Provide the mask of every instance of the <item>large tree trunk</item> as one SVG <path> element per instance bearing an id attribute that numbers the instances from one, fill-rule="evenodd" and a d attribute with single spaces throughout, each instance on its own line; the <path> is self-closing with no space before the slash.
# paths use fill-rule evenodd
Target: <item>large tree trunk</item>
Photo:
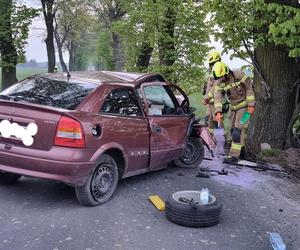
<path id="1" fill-rule="evenodd" d="M 17 82 L 16 73 L 16 67 L 14 66 L 12 67 L 2 67 L 2 73 L 1 82 L 2 80 L 1 90 L 3 90 L 9 87 L 15 83 Z"/>
<path id="2" fill-rule="evenodd" d="M 62 67 L 63 72 L 67 72 L 67 67 L 63 57 L 62 46 L 57 46 L 58 52 L 60 63 Z"/>
<path id="3" fill-rule="evenodd" d="M 75 56 L 76 46 L 74 42 L 72 41 L 70 41 L 69 45 L 66 47 L 68 47 L 69 57 L 69 71 L 74 71 L 75 69 L 74 70 L 75 62 Z"/>
<path id="4" fill-rule="evenodd" d="M 297 78 L 297 70 L 295 60 L 288 57 L 287 49 L 269 44 L 268 44 L 264 47 L 255 49 L 255 56 L 268 83 L 269 83 L 271 90 L 271 99 L 267 100 L 264 100 L 264 93 L 266 92 L 261 89 L 260 79 L 255 73 L 254 78 L 254 82 L 256 97 L 256 111 L 249 125 L 247 141 L 247 152 L 254 157 L 260 150 L 260 144 L 265 142 L 270 144 L 274 148 L 282 149 L 284 146 L 288 124 L 292 116 L 295 105 L 295 93 L 291 91 L 293 84 Z"/>
<path id="5" fill-rule="evenodd" d="M 149 66 L 149 65 L 153 50 L 153 47 L 149 45 L 151 44 L 148 42 L 144 41 L 141 46 L 139 53 L 139 55 L 137 61 L 137 67 L 139 71 L 146 71 Z"/>
<path id="6" fill-rule="evenodd" d="M 48 72 L 50 73 L 54 72 L 54 68 L 56 63 L 55 53 L 54 40 L 54 25 L 53 25 L 55 13 L 54 8 L 54 0 L 41 0 L 43 11 L 44 18 L 46 26 L 47 34 L 47 36 L 45 40 L 47 52 L 48 62 Z"/>
<path id="7" fill-rule="evenodd" d="M 124 67 L 124 57 L 121 43 L 121 39 L 119 35 L 113 32 L 112 33 L 113 57 L 113 62 L 116 71 L 122 71 Z"/>
<path id="8" fill-rule="evenodd" d="M 11 26 L 12 1 L 13 0 L 2 0 L 0 3 L 0 14 L 3 19 L 0 25 L 0 49 L 2 70 L 2 74 L 1 81 L 2 79 L 2 84 L 1 88 L 4 89 L 12 85 L 17 81 L 16 76 L 17 53 L 13 42 Z"/>
<path id="9" fill-rule="evenodd" d="M 61 40 L 58 33 L 57 34 L 57 30 L 55 30 L 55 38 L 57 46 L 58 53 L 60 62 L 63 72 L 67 72 L 67 67 L 64 61 L 62 48 L 63 46 L 63 42 L 65 41 L 61 41 Z"/>
<path id="10" fill-rule="evenodd" d="M 173 73 L 172 67 L 171 67 L 174 63 L 176 59 L 175 40 L 174 36 L 176 19 L 177 9 L 176 4 L 174 7 L 173 3 L 168 3 L 168 7 L 165 13 L 165 17 L 159 29 L 159 34 L 160 34 L 158 39 L 159 53 L 159 57 L 161 68 L 165 76 L 170 80 L 171 76 Z"/>
<path id="11" fill-rule="evenodd" d="M 55 24 L 54 33 L 57 46 L 57 48 L 59 56 L 60 63 L 62 68 L 63 72 L 67 72 L 67 67 L 63 57 L 63 53 L 62 49 L 65 42 L 66 38 L 68 34 L 68 31 L 66 31 L 63 33 L 63 37 L 61 39 L 58 29 L 58 24 L 56 18 L 54 18 Z"/>

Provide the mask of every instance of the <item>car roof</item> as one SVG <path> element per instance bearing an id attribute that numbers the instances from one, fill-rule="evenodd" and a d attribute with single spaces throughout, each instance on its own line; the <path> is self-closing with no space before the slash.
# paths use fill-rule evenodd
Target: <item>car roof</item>
<path id="1" fill-rule="evenodd" d="M 164 78 L 159 74 L 155 73 L 133 73 L 125 72 L 103 71 L 76 71 L 74 72 L 70 72 L 71 77 L 69 82 L 82 82 L 100 84 L 111 83 L 115 83 L 123 85 L 130 85 L 134 87 L 139 85 L 144 82 L 158 81 L 165 82 Z M 49 78 L 57 80 L 67 80 L 67 73 L 48 73 L 40 75 Z"/>

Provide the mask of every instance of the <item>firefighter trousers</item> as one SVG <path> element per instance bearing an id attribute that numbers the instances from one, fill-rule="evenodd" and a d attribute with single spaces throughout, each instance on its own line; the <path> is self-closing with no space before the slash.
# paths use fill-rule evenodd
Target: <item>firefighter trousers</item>
<path id="1" fill-rule="evenodd" d="M 237 158 L 239 158 L 242 148 L 243 147 L 245 146 L 245 142 L 246 138 L 248 125 L 249 121 L 245 124 L 243 126 L 240 122 L 240 120 L 244 114 L 247 110 L 247 107 L 246 107 L 236 110 L 231 110 L 230 117 L 231 126 L 231 130 L 232 142 L 230 150 L 229 155 L 230 156 Z"/>

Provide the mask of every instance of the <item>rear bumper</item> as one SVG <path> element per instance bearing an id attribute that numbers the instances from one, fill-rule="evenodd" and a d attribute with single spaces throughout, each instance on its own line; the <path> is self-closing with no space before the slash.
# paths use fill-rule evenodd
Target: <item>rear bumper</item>
<path id="1" fill-rule="evenodd" d="M 66 158 L 65 154 L 62 158 L 61 153 L 55 157 L 50 158 L 51 155 L 55 155 L 53 151 L 48 153 L 49 159 L 42 158 L 35 156 L 23 155 L 11 152 L 0 151 L 0 171 L 14 173 L 22 175 L 35 177 L 59 181 L 66 183 L 73 186 L 80 186 L 85 183 L 87 178 L 94 167 L 96 162 L 84 161 L 80 161 L 80 157 L 78 155 L 74 149 L 67 149 L 62 149 L 66 154 L 68 150 L 70 154 Z M 68 161 L 64 160 L 68 158 Z"/>

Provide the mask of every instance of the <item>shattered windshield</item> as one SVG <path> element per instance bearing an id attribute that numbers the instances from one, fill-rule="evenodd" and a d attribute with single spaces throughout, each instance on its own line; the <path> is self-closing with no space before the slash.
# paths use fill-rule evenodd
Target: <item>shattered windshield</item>
<path id="1" fill-rule="evenodd" d="M 76 108 L 86 96 L 92 92 L 98 85 L 89 83 L 68 82 L 66 81 L 52 79 L 45 77 L 36 77 L 27 79 L 7 89 L 0 93 L 0 99 L 10 100 L 15 101 L 20 101 L 44 105 L 72 110 Z"/>

